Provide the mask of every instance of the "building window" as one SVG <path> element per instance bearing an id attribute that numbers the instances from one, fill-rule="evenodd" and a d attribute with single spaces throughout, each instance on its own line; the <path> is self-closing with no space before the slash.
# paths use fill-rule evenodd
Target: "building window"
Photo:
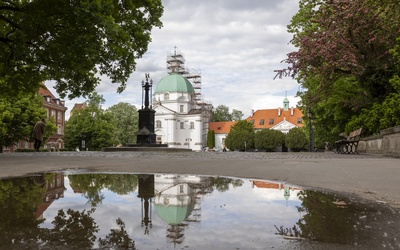
<path id="1" fill-rule="evenodd" d="M 270 125 L 274 124 L 274 120 L 275 119 L 271 118 L 269 120 L 269 125 Z"/>
<path id="2" fill-rule="evenodd" d="M 259 125 L 264 125 L 264 119 L 260 119 L 260 121 Z"/>
<path id="3" fill-rule="evenodd" d="M 62 112 L 61 111 L 57 111 L 57 121 L 60 122 L 62 121 Z"/>
<path id="4" fill-rule="evenodd" d="M 180 122 L 180 129 L 184 129 L 184 122 Z"/>
<path id="5" fill-rule="evenodd" d="M 190 122 L 190 129 L 194 129 L 194 122 Z"/>
<path id="6" fill-rule="evenodd" d="M 162 124 L 160 120 L 157 120 L 156 123 L 156 128 L 162 128 Z"/>
<path id="7" fill-rule="evenodd" d="M 60 134 L 63 134 L 62 130 L 62 126 L 60 125 L 58 125 L 58 132 L 56 133 Z"/>
<path id="8" fill-rule="evenodd" d="M 51 116 L 54 117 L 55 117 L 55 110 L 51 110 Z"/>
<path id="9" fill-rule="evenodd" d="M 182 185 L 180 185 L 180 192 L 181 194 L 184 193 L 184 186 Z"/>
<path id="10" fill-rule="evenodd" d="M 169 93 L 165 93 L 164 96 L 164 100 L 169 100 Z"/>
<path id="11" fill-rule="evenodd" d="M 250 123 L 254 124 L 254 119 L 253 119 L 249 121 L 251 122 Z"/>
<path id="12" fill-rule="evenodd" d="M 302 118 L 297 118 L 297 124 L 302 124 Z"/>
<path id="13" fill-rule="evenodd" d="M 184 111 L 184 105 L 180 105 L 180 112 L 183 113 Z"/>

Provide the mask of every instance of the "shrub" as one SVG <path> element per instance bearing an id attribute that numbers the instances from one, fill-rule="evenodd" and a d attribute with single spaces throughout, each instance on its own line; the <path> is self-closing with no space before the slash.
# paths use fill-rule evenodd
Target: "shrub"
<path id="1" fill-rule="evenodd" d="M 253 124 L 249 122 L 246 120 L 241 120 L 237 122 L 232 126 L 230 131 L 225 140 L 225 144 L 228 149 L 233 150 L 239 150 L 244 151 L 245 149 L 249 149 L 254 147 L 254 129 Z"/>
<path id="2" fill-rule="evenodd" d="M 255 148 L 261 150 L 265 149 L 267 151 L 274 151 L 278 148 L 281 147 L 284 142 L 285 136 L 281 131 L 270 129 L 262 129 L 262 130 L 256 133 L 255 134 L 254 143 L 255 141 Z"/>
<path id="3" fill-rule="evenodd" d="M 309 143 L 307 138 L 306 135 L 301 128 L 294 128 L 290 130 L 289 131 L 285 138 L 285 144 L 291 151 L 298 152 L 302 150 L 307 149 L 308 143 Z"/>

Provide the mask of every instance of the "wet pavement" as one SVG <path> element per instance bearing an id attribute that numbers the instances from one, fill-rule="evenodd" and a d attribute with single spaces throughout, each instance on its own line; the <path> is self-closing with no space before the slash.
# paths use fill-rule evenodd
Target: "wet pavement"
<path id="1" fill-rule="evenodd" d="M 364 198 L 389 204 L 394 207 L 400 207 L 400 159 L 371 155 L 362 154 L 358 155 L 336 154 L 332 152 L 321 153 L 317 152 L 285 153 L 242 152 L 95 152 L 42 152 L 38 153 L 16 153 L 0 154 L 0 177 L 19 176 L 29 173 L 58 170 L 79 169 L 102 172 L 167 173 L 241 177 L 283 181 L 306 187 L 323 189 L 354 194 Z"/>
<path id="2" fill-rule="evenodd" d="M 311 189 L 285 182 L 256 179 L 232 178 L 213 176 L 168 174 L 94 173 L 84 169 L 39 173 L 32 173 L 25 177 L 0 178 L 0 249 L 333 249 L 400 249 L 400 209 L 393 208 L 387 203 L 368 200 L 346 193 L 337 193 Z"/>

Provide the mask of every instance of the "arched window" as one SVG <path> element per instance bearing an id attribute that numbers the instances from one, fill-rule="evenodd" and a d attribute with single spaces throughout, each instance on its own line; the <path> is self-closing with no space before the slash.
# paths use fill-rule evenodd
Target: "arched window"
<path id="1" fill-rule="evenodd" d="M 156 128 L 161 128 L 162 126 L 162 124 L 160 120 L 157 120 L 156 123 Z"/>
<path id="2" fill-rule="evenodd" d="M 164 100 L 169 100 L 169 93 L 165 93 L 164 96 Z"/>

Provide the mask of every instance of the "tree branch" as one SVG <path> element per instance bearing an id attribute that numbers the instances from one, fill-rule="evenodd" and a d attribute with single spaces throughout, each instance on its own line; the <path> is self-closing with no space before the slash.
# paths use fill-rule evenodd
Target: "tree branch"
<path id="1" fill-rule="evenodd" d="M 0 19 L 2 19 L 8 23 L 12 26 L 20 30 L 22 30 L 21 26 L 16 23 L 13 21 L 2 15 L 0 15 Z"/>
<path id="2" fill-rule="evenodd" d="M 23 11 L 22 10 L 22 9 L 18 7 L 4 6 L 0 6 L 0 11 L 3 10 L 20 11 L 19 12 Z"/>

